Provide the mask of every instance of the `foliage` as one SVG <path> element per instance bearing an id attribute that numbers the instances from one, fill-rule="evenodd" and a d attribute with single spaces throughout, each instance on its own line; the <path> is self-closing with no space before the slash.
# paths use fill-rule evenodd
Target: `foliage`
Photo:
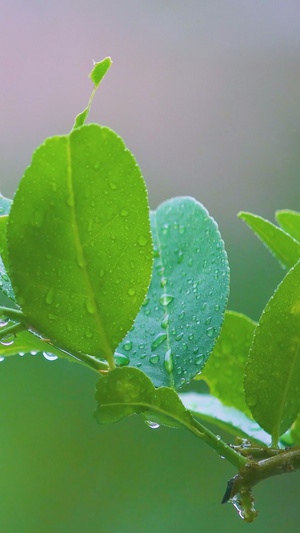
<path id="1" fill-rule="evenodd" d="M 185 428 L 203 440 L 238 469 L 238 473 L 229 483 L 223 501 L 231 501 L 245 520 L 250 521 L 256 517 L 251 489 L 259 481 L 274 474 L 287 472 L 300 466 L 299 438 L 300 402 L 300 214 L 292 211 L 277 211 L 276 216 L 281 228 L 249 212 L 239 214 L 288 271 L 266 306 L 257 324 L 244 315 L 226 310 L 229 288 L 229 267 L 224 244 L 217 225 L 202 204 L 190 197 L 172 198 L 150 213 L 145 183 L 136 161 L 119 136 L 107 127 L 85 123 L 95 91 L 111 64 L 110 57 L 95 65 L 91 75 L 94 87 L 88 106 L 76 118 L 70 134 L 49 138 L 36 150 L 12 201 L 0 195 L 0 288 L 11 301 L 11 307 L 1 307 L 0 355 L 3 359 L 12 355 L 42 352 L 47 359 L 66 358 L 84 365 L 98 373 L 96 420 L 103 424 L 115 422 L 133 414 L 140 414 L 151 424 Z M 226 430 L 238 439 L 230 446 L 202 424 L 207 422 Z M 210 392 L 177 392 L 194 379 L 206 382 Z M 290 451 L 281 449 L 287 444 L 292 446 Z"/>

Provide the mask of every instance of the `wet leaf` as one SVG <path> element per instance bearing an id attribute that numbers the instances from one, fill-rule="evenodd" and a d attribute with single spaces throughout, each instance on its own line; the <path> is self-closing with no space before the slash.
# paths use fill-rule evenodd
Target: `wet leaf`
<path id="1" fill-rule="evenodd" d="M 253 230 L 266 246 L 279 261 L 282 267 L 290 269 L 300 259 L 300 244 L 287 233 L 275 225 L 259 216 L 244 212 L 240 212 L 238 216 L 246 222 L 249 227 Z"/>
<path id="2" fill-rule="evenodd" d="M 141 371 L 135 368 L 130 368 L 118 368 L 110 372 L 99 380 L 97 385 L 96 398 L 98 405 L 95 415 L 98 422 L 103 424 L 116 422 L 124 418 L 133 414 L 140 414 L 148 411 L 151 417 L 157 416 L 160 422 L 173 427 L 172 420 L 184 425 L 189 425 L 191 422 L 191 417 L 182 404 L 178 396 L 173 390 L 166 388 L 156 389 L 150 379 Z"/>
<path id="3" fill-rule="evenodd" d="M 7 229 L 10 274 L 17 300 L 29 322 L 42 335 L 64 350 L 85 353 L 108 360 L 112 364 L 114 350 L 131 326 L 145 296 L 150 279 L 152 267 L 152 246 L 146 188 L 139 168 L 133 156 L 126 148 L 122 140 L 111 130 L 94 124 L 73 130 L 70 135 L 48 139 L 34 154 L 31 166 L 27 169 L 14 198 Z"/>
<path id="4" fill-rule="evenodd" d="M 94 63 L 94 67 L 92 71 L 89 76 L 94 84 L 94 88 L 92 93 L 87 107 L 76 117 L 73 129 L 80 127 L 84 124 L 90 110 L 91 104 L 95 93 L 100 83 L 110 67 L 112 63 L 111 59 L 112 58 L 108 57 L 103 60 L 99 62 Z"/>
<path id="5" fill-rule="evenodd" d="M 202 205 L 192 198 L 180 197 L 165 202 L 155 211 L 151 213 L 151 224 L 154 243 L 154 268 L 150 287 L 140 312 L 134 324 L 134 328 L 120 344 L 117 351 L 128 357 L 130 366 L 136 366 L 145 372 L 152 380 L 156 386 L 169 386 L 177 388 L 188 382 L 202 369 L 212 350 L 220 331 L 228 296 L 229 286 L 229 270 L 226 253 L 217 225 Z"/>
<path id="6" fill-rule="evenodd" d="M 230 311 L 227 311 L 220 335 L 209 359 L 202 372 L 195 378 L 205 380 L 209 387 L 210 393 L 221 401 L 225 405 L 233 407 L 251 416 L 249 409 L 246 403 L 243 383 L 245 367 L 252 341 L 254 331 L 256 324 L 245 315 Z"/>
<path id="7" fill-rule="evenodd" d="M 276 218 L 282 229 L 286 232 L 292 237 L 300 243 L 300 213 L 295 211 L 289 210 L 278 210 L 275 214 Z"/>
<path id="8" fill-rule="evenodd" d="M 275 445 L 280 436 L 289 428 L 297 416 L 300 408 L 300 359 L 299 355 L 300 339 L 300 261 L 287 274 L 264 309 L 254 334 L 254 338 L 246 367 L 245 384 L 246 399 L 253 416 L 264 429 L 272 435 Z"/>
<path id="9" fill-rule="evenodd" d="M 253 420 L 244 413 L 232 407 L 224 406 L 221 401 L 209 394 L 201 394 L 190 392 L 188 393 L 181 393 L 180 397 L 184 405 L 196 418 L 216 425 L 222 429 L 227 431 L 235 436 L 239 436 L 245 438 L 249 438 L 251 441 L 266 445 L 270 445 L 270 436 Z"/>

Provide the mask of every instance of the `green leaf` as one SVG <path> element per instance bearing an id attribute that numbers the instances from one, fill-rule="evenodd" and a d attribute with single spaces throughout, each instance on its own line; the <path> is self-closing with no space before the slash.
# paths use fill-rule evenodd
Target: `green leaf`
<path id="1" fill-rule="evenodd" d="M 273 438 L 273 443 L 277 443 L 278 439 L 291 425 L 295 419 L 300 409 L 300 389 L 299 385 L 300 373 L 300 261 L 287 274 L 264 309 L 254 334 L 254 339 L 249 355 L 244 383 L 247 403 L 255 419 Z"/>
<path id="2" fill-rule="evenodd" d="M 245 400 L 245 395 L 243 385 L 245 367 L 252 341 L 254 331 L 256 324 L 246 316 L 232 311 L 227 311 L 220 335 L 217 341 L 213 351 L 203 371 L 195 378 L 205 380 L 210 389 L 210 393 L 221 401 L 225 405 L 233 407 L 251 416 Z"/>
<path id="3" fill-rule="evenodd" d="M 99 62 L 94 63 L 94 67 L 92 71 L 89 76 L 94 84 L 94 88 L 92 93 L 87 107 L 76 117 L 73 129 L 80 127 L 84 124 L 90 110 L 91 104 L 96 91 L 99 85 L 112 63 L 111 59 L 112 58 L 108 57 L 103 60 Z"/>
<path id="4" fill-rule="evenodd" d="M 70 135 L 48 139 L 34 154 L 31 166 L 27 170 L 16 193 L 9 218 L 7 232 L 11 279 L 18 302 L 32 327 L 58 347 L 69 352 L 80 352 L 106 359 L 112 367 L 115 348 L 130 328 L 143 301 L 149 284 L 152 267 L 152 246 L 146 188 L 139 168 L 133 156 L 126 148 L 122 140 L 110 129 L 94 125 L 88 125 L 72 131 Z"/>
<path id="5" fill-rule="evenodd" d="M 146 298 L 132 330 L 118 347 L 118 353 L 126 356 L 130 365 L 140 368 L 149 376 L 156 386 L 169 386 L 177 388 L 190 381 L 203 367 L 218 337 L 223 320 L 229 289 L 229 269 L 226 253 L 217 225 L 202 205 L 193 198 L 179 197 L 165 202 L 155 211 L 151 213 L 151 224 L 154 243 L 154 268 L 150 287 Z"/>
<path id="6" fill-rule="evenodd" d="M 244 212 L 241 212 L 237 215 L 246 222 L 249 227 L 253 230 L 266 246 L 279 261 L 282 267 L 290 269 L 299 260 L 300 256 L 300 243 L 299 243 L 284 231 L 270 222 L 256 215 Z"/>
<path id="7" fill-rule="evenodd" d="M 292 237 L 300 243 L 300 213 L 295 211 L 289 210 L 280 210 L 276 211 L 275 215 L 278 222 L 285 232 L 286 232 Z"/>
<path id="8" fill-rule="evenodd" d="M 187 426 L 191 425 L 191 416 L 184 407 L 178 396 L 173 390 L 166 388 L 156 389 L 150 379 L 142 372 L 135 368 L 117 368 L 106 375 L 99 380 L 97 385 L 96 398 L 98 405 L 95 415 L 98 422 L 103 424 L 116 422 L 130 415 L 143 413 L 149 410 L 149 416 L 153 417 L 157 414 L 159 421 L 169 425 L 166 419 L 171 420 Z"/>
<path id="9" fill-rule="evenodd" d="M 3 293 L 16 303 L 16 300 L 14 292 L 12 286 L 11 281 L 8 275 L 5 267 L 1 257 L 0 258 L 0 288 Z"/>
<path id="10" fill-rule="evenodd" d="M 197 418 L 216 425 L 222 429 L 236 436 L 240 436 L 244 438 L 249 438 L 255 442 L 266 445 L 270 445 L 270 436 L 253 420 L 237 409 L 232 407 L 224 406 L 220 400 L 209 394 L 201 394 L 190 392 L 180 394 L 180 398 L 187 409 Z"/>

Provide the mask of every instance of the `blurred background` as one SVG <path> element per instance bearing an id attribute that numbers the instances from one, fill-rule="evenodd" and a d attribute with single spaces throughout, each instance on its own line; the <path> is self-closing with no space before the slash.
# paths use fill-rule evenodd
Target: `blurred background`
<path id="1" fill-rule="evenodd" d="M 66 133 L 71 129 L 75 115 L 86 106 L 92 86 L 88 77 L 93 62 L 110 55 L 114 63 L 95 97 L 89 120 L 111 127 L 121 135 L 139 163 L 148 186 L 151 208 L 174 195 L 192 195 L 202 202 L 217 221 L 226 244 L 231 268 L 231 293 L 229 307 L 257 319 L 283 274 L 276 262 L 236 215 L 239 210 L 248 210 L 272 220 L 276 209 L 288 208 L 299 210 L 300 124 L 300 4 L 295 0 L 229 0 L 225 1 L 131 0 L 54 0 L 50 2 L 15 0 L 0 0 L 0 87 L 1 103 L 0 182 L 2 195 L 12 196 L 34 150 L 46 137 Z M 260 517 L 253 526 L 245 526 L 229 505 L 220 506 L 227 479 L 234 474 L 233 469 L 192 436 L 183 431 L 162 428 L 151 431 L 137 416 L 108 427 L 99 427 L 93 419 L 95 375 L 87 369 L 64 361 L 48 362 L 39 355 L 6 359 L 1 365 L 0 380 L 1 396 L 0 425 L 1 429 L 0 478 L 1 509 L 0 530 L 6 533 L 173 533 L 207 531 L 242 532 L 247 527 L 256 532 L 298 531 L 300 483 L 299 473 L 267 481 L 255 490 Z"/>

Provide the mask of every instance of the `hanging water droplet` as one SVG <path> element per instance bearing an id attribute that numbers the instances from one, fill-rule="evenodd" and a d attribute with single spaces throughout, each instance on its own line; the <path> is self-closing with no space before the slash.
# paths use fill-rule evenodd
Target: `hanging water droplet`
<path id="1" fill-rule="evenodd" d="M 52 288 L 50 288 L 46 296 L 46 300 L 45 298 L 46 304 L 51 305 L 53 303 L 54 299 L 54 289 Z"/>
<path id="2" fill-rule="evenodd" d="M 128 295 L 130 296 L 134 296 L 135 292 L 136 292 L 134 288 L 129 288 L 128 291 Z"/>
<path id="3" fill-rule="evenodd" d="M 38 353 L 38 351 L 32 351 L 34 350 L 30 351 L 30 353 L 32 356 L 36 356 Z"/>
<path id="4" fill-rule="evenodd" d="M 214 336 L 215 332 L 215 328 L 213 327 L 209 327 L 208 329 L 207 327 L 206 334 L 209 338 L 212 338 Z"/>
<path id="5" fill-rule="evenodd" d="M 0 340 L 0 343 L 5 346 L 9 346 L 13 344 L 16 338 L 15 335 L 8 335 Z"/>
<path id="6" fill-rule="evenodd" d="M 174 299 L 174 296 L 173 296 L 169 294 L 164 294 L 160 297 L 159 302 L 162 304 L 160 305 L 166 306 L 170 304 Z"/>
<path id="7" fill-rule="evenodd" d="M 0 356 L 0 362 L 3 362 L 5 358 L 6 357 Z"/>
<path id="8" fill-rule="evenodd" d="M 160 345 L 167 339 L 167 335 L 163 333 L 161 333 L 156 336 L 151 345 L 151 350 L 156 350 L 156 348 Z"/>
<path id="9" fill-rule="evenodd" d="M 8 325 L 9 321 L 4 319 L 0 319 L 0 328 L 2 328 Z"/>
<path id="10" fill-rule="evenodd" d="M 130 359 L 127 356 L 116 352 L 114 355 L 115 361 L 118 367 L 119 366 L 126 366 L 130 363 Z"/>
<path id="11" fill-rule="evenodd" d="M 148 238 L 146 238 L 146 237 L 142 235 L 142 237 L 141 235 L 138 239 L 138 244 L 141 246 L 145 246 L 148 242 Z"/>
<path id="12" fill-rule="evenodd" d="M 167 329 L 167 328 L 169 324 L 169 317 L 167 314 L 161 322 L 161 326 L 163 329 Z"/>
<path id="13" fill-rule="evenodd" d="M 152 365 L 154 365 L 158 364 L 160 359 L 158 355 L 154 354 L 150 356 L 149 361 Z"/>
<path id="14" fill-rule="evenodd" d="M 157 429 L 161 426 L 157 423 L 149 420 L 145 420 L 145 422 L 151 430 L 152 429 Z"/>
<path id="15" fill-rule="evenodd" d="M 49 361 L 53 361 L 59 358 L 55 355 L 51 353 L 46 352 L 42 352 L 43 355 L 45 359 L 47 359 Z"/>
<path id="16" fill-rule="evenodd" d="M 128 351 L 132 349 L 132 342 L 130 341 L 126 341 L 123 346 L 124 350 Z"/>
<path id="17" fill-rule="evenodd" d="M 164 364 L 166 369 L 168 373 L 171 373 L 173 369 L 173 359 L 171 351 L 171 349 L 168 349 L 165 355 Z"/>

